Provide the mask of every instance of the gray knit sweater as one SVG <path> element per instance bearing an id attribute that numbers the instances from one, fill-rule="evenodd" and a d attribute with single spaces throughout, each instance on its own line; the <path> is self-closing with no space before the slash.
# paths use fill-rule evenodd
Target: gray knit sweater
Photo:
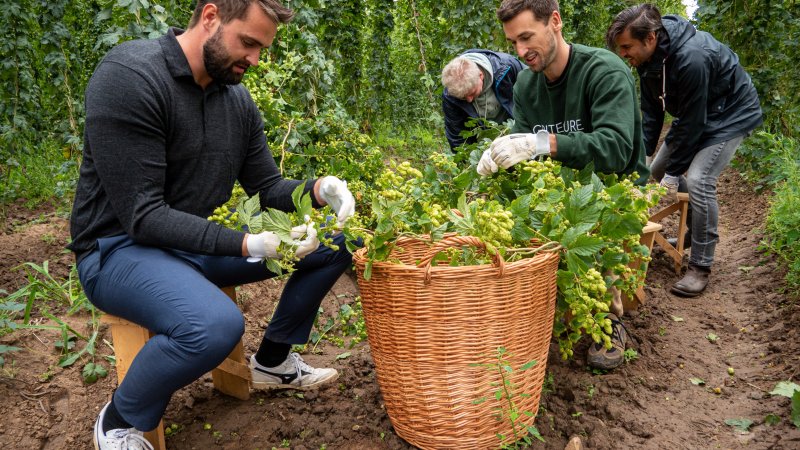
<path id="1" fill-rule="evenodd" d="M 247 90 L 241 85 L 226 86 L 212 82 L 205 90 L 195 83 L 187 60 L 175 36 L 183 31 L 172 28 L 168 34 L 158 39 L 126 42 L 111 50 L 98 66 L 88 85 L 85 96 L 86 112 L 83 159 L 70 223 L 73 242 L 68 247 L 76 253 L 78 259 L 96 247 L 96 239 L 126 234 L 139 244 L 171 248 L 205 254 L 241 256 L 244 234 L 205 220 L 215 208 L 227 200 L 237 178 L 248 195 L 260 194 L 262 206 L 292 210 L 291 192 L 301 182 L 283 179 L 266 144 L 261 116 Z M 314 180 L 307 180 L 306 191 L 313 187 Z"/>

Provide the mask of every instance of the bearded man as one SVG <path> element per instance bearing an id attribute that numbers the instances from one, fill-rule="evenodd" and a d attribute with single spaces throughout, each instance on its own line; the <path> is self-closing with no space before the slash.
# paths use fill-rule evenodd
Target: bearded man
<path id="1" fill-rule="evenodd" d="M 261 115 L 246 89 L 239 84 L 249 67 L 258 64 L 261 51 L 272 44 L 279 24 L 288 22 L 294 13 L 276 0 L 199 0 L 187 30 L 173 29 L 159 39 L 126 42 L 112 49 L 98 66 L 87 87 L 83 159 L 70 223 L 72 240 L 69 247 L 76 255 L 79 278 L 89 299 L 97 308 L 147 328 L 153 335 L 133 361 L 126 376 L 97 418 L 93 439 L 95 449 L 152 449 L 141 433 L 156 428 L 173 393 L 219 365 L 240 341 L 245 328 L 242 313 L 218 287 L 259 281 L 275 276 L 261 260 L 277 257 L 282 238 L 271 232 L 250 234 L 225 228 L 206 219 L 216 207 L 227 201 L 237 180 L 249 196 L 260 195 L 261 205 L 293 212 L 292 191 L 302 183 L 316 208 L 330 203 L 341 223 L 353 214 L 355 203 L 344 182 L 333 176 L 301 181 L 283 179 L 267 144 Z M 290 388 L 311 390 L 336 379 L 338 372 L 331 368 L 311 368 L 290 346 L 306 343 L 322 299 L 351 262 L 341 234 L 332 238 L 341 251 L 320 247 L 314 226 L 293 229 L 294 242 L 286 242 L 300 259 L 285 287 L 258 351 L 249 359 L 254 389 Z"/>

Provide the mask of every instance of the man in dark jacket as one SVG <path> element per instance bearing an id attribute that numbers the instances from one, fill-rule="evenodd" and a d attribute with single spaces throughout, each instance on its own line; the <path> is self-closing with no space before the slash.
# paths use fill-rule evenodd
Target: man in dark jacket
<path id="1" fill-rule="evenodd" d="M 446 65 L 442 73 L 442 82 L 445 88 L 443 94 L 443 108 L 446 136 L 452 150 L 466 142 L 460 133 L 466 129 L 466 122 L 472 118 L 490 120 L 497 123 L 503 123 L 513 116 L 513 86 L 517 78 L 517 74 L 525 67 L 518 59 L 509 54 L 480 49 L 470 49 L 455 58 Z"/>
<path id="2" fill-rule="evenodd" d="M 749 76 L 739 63 L 737 55 L 706 32 L 698 31 L 685 18 L 670 15 L 662 17 L 656 7 L 650 4 L 642 4 L 625 9 L 616 16 L 607 33 L 607 44 L 637 69 L 641 82 L 641 103 L 646 154 L 652 156 L 658 141 L 666 112 L 674 117 L 669 133 L 652 162 L 651 173 L 668 190 L 668 196 L 673 196 L 680 189 L 689 191 L 691 210 L 691 253 L 687 274 L 670 289 L 676 295 L 694 297 L 703 292 L 708 282 L 718 236 L 717 227 L 719 210 L 716 195 L 716 185 L 719 174 L 729 163 L 741 141 L 762 123 L 762 114 L 757 93 Z"/>

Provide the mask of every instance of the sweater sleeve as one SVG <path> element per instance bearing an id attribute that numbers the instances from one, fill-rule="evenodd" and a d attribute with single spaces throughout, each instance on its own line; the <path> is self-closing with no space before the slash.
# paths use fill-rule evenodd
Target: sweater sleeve
<path id="1" fill-rule="evenodd" d="M 442 99 L 442 104 L 445 126 L 445 131 L 446 137 L 450 146 L 451 150 L 461 145 L 465 142 L 465 138 L 461 137 L 460 133 L 466 129 L 465 122 L 470 118 L 462 109 L 455 105 L 452 99 L 447 94 L 443 94 Z"/>
<path id="2" fill-rule="evenodd" d="M 590 111 L 591 131 L 579 131 L 567 135 L 557 134 L 557 152 L 555 158 L 570 167 L 584 167 L 593 161 L 596 171 L 604 173 L 622 173 L 631 160 L 634 149 L 634 142 L 636 93 L 630 74 L 616 68 L 596 77 L 584 87 L 584 92 L 575 95 L 583 95 L 585 104 Z"/>
<path id="3" fill-rule="evenodd" d="M 106 61 L 98 67 L 86 90 L 86 114 L 85 139 L 95 165 L 96 174 L 111 208 L 126 233 L 137 243 L 148 245 L 167 247 L 207 254 L 240 255 L 243 233 L 225 228 L 200 217 L 172 208 L 165 200 L 167 163 L 166 148 L 168 117 L 166 113 L 166 101 L 151 82 L 129 68 L 115 62 Z M 203 182 L 213 182 L 213 180 L 197 180 Z"/>

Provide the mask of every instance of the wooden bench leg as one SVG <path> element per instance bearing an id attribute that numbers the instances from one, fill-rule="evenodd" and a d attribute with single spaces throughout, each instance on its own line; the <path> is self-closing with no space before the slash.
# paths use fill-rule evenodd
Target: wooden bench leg
<path id="1" fill-rule="evenodd" d="M 101 321 L 110 325 L 115 355 L 118 384 L 122 383 L 134 358 L 152 335 L 146 328 L 113 315 L 106 314 L 102 316 Z M 211 372 L 215 388 L 221 392 L 239 399 L 245 400 L 249 399 L 249 387 L 251 378 L 251 372 L 245 360 L 242 342 L 240 341 L 229 356 L 218 367 Z M 154 430 L 145 433 L 145 437 L 153 446 L 155 450 L 166 450 L 163 419 Z M 221 289 L 235 302 L 236 296 L 234 286 Z"/>
<path id="2" fill-rule="evenodd" d="M 677 193 L 678 201 L 666 207 L 652 215 L 650 219 L 651 222 L 657 223 L 673 213 L 678 212 L 679 214 L 677 245 L 673 246 L 667 242 L 667 238 L 661 233 L 655 234 L 655 241 L 667 254 L 673 260 L 676 273 L 680 274 L 684 253 L 685 255 L 684 244 L 686 231 L 688 227 L 686 221 L 688 213 L 689 201 L 689 195 L 686 193 Z"/>
<path id="3" fill-rule="evenodd" d="M 118 385 L 122 383 L 132 362 L 135 357 L 151 336 L 151 333 L 146 329 L 133 323 L 117 317 L 108 315 L 103 315 L 103 322 L 110 324 L 115 355 Z M 162 419 L 154 430 L 145 433 L 145 437 L 153 446 L 155 450 L 166 450 L 164 427 Z"/>
<path id="4" fill-rule="evenodd" d="M 655 238 L 662 227 L 660 224 L 649 221 L 643 229 L 641 238 L 640 239 L 640 244 L 646 246 L 651 252 Z M 624 311 L 631 311 L 636 309 L 646 301 L 646 294 L 643 287 L 639 287 L 632 299 L 628 295 L 623 295 L 622 299 Z M 634 260 L 628 265 L 633 268 L 638 269 L 642 261 Z"/>
<path id="5" fill-rule="evenodd" d="M 245 359 L 242 342 L 240 341 L 225 361 L 212 371 L 212 377 L 215 388 L 221 392 L 236 398 L 243 400 L 249 400 L 250 388 L 251 372 Z M 236 297 L 235 287 L 228 287 L 221 289 L 235 302 Z"/>

